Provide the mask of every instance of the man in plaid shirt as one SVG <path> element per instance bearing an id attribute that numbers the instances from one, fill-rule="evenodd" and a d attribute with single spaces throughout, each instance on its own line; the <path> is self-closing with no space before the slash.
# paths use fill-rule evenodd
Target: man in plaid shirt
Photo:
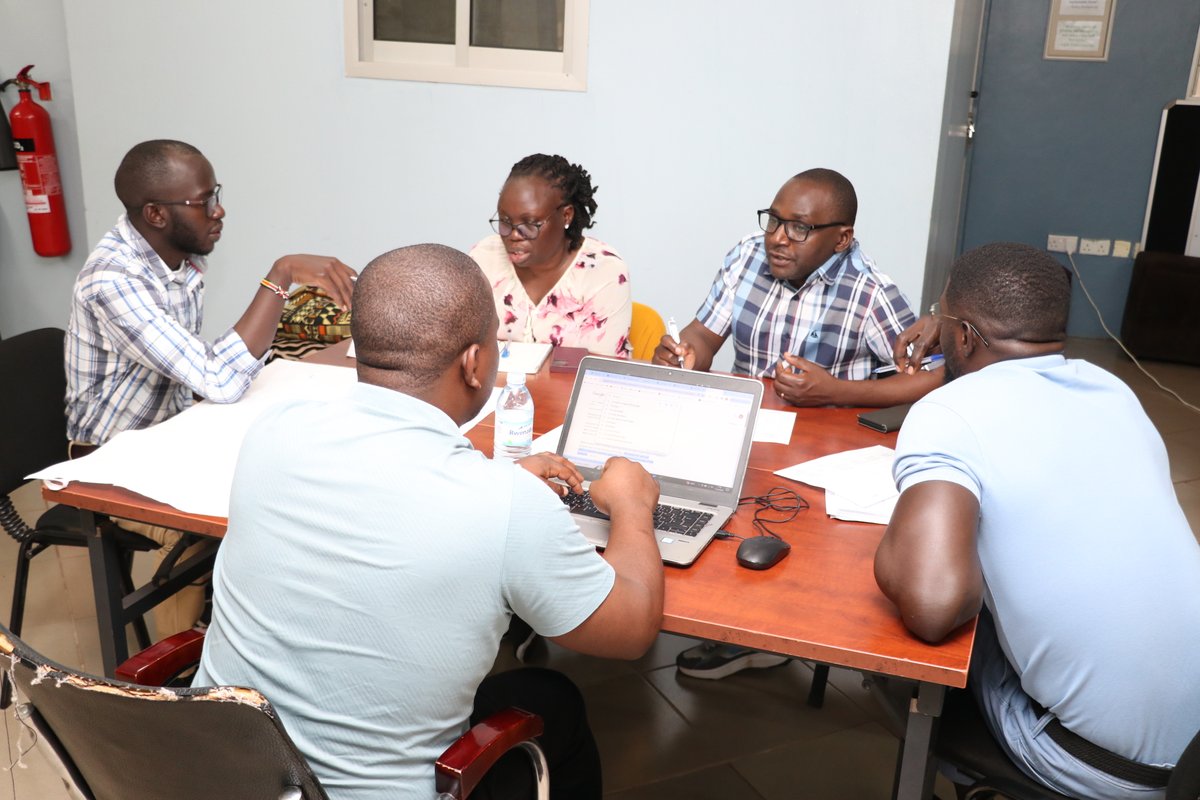
<path id="1" fill-rule="evenodd" d="M 707 371 L 716 353 L 732 333 L 735 347 L 734 372 L 774 379 L 767 386 L 786 402 L 799 406 L 843 405 L 858 406 L 888 406 L 914 401 L 942 383 L 941 369 L 898 372 L 885 380 L 871 380 L 875 369 L 893 364 L 892 352 L 897 336 L 917 319 L 906 300 L 891 279 L 876 269 L 853 236 L 858 202 L 851 182 L 831 169 L 812 169 L 794 176 L 783 185 L 769 208 L 757 212 L 762 233 L 745 236 L 728 254 L 697 317 L 675 338 L 668 332 L 654 352 L 655 363 Z M 786 664 L 787 657 L 716 642 L 705 642 L 678 653 L 676 664 L 681 674 L 714 681 L 747 668 L 764 668 Z"/>
<path id="2" fill-rule="evenodd" d="M 785 401 L 800 406 L 832 405 L 887 406 L 916 400 L 941 382 L 940 373 L 926 371 L 897 375 L 885 381 L 868 380 L 876 368 L 891 365 L 893 345 L 898 334 L 917 319 L 901 291 L 866 257 L 853 233 L 858 204 L 853 186 L 843 175 L 829 169 L 812 169 L 794 176 L 782 186 L 770 207 L 757 212 L 762 233 L 745 236 L 727 255 L 704 304 L 676 341 L 670 334 L 664 336 L 653 356 L 656 363 L 707 371 L 716 353 L 732 333 L 735 349 L 734 372 L 774 378 L 772 389 Z"/>
<path id="3" fill-rule="evenodd" d="M 65 346 L 67 385 L 66 409 L 72 458 L 85 454 L 123 430 L 144 428 L 169 418 L 192 404 L 197 397 L 225 403 L 238 401 L 263 366 L 290 286 L 297 283 L 321 286 L 340 306 L 349 307 L 355 271 L 335 258 L 309 255 L 286 255 L 276 261 L 258 285 L 249 306 L 232 328 L 210 343 L 200 338 L 206 270 L 205 259 L 221 236 L 225 214 L 212 165 L 195 147 L 179 141 L 157 140 L 136 144 L 122 160 L 115 177 L 115 190 L 126 211 L 93 251 L 75 283 Z M 191 597 L 160 605 L 155 611 L 158 631 L 165 636 L 192 625 L 203 606 L 203 591 L 184 590 Z M 177 532 L 122 520 L 121 525 L 160 542 L 163 555 L 180 538 Z"/>

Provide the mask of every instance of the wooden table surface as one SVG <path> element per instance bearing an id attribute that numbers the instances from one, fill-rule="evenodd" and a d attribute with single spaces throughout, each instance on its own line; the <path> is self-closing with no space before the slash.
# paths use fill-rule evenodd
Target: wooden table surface
<path id="1" fill-rule="evenodd" d="M 684 635 L 729 642 L 806 659 L 954 687 L 965 686 L 975 623 L 968 623 L 936 647 L 917 640 L 904 627 L 893 605 L 880 593 L 873 578 L 873 557 L 884 526 L 839 521 L 826 516 L 824 491 L 778 477 L 772 471 L 823 455 L 878 444 L 894 446 L 896 434 L 881 434 L 858 425 L 856 409 L 795 409 L 780 403 L 767 380 L 762 407 L 795 410 L 797 417 L 791 441 L 788 445 L 755 443 L 742 495 L 761 495 L 777 485 L 795 489 L 811 505 L 781 531 L 793 550 L 780 564 L 766 571 L 752 571 L 736 565 L 737 540 L 715 540 L 690 568 L 667 567 L 664 630 Z M 226 519 L 185 513 L 118 487 L 72 483 L 60 491 L 43 490 L 50 501 L 218 537 L 224 534 Z M 527 381 L 535 400 L 535 432 L 539 435 L 562 424 L 575 374 L 550 372 L 545 368 Z M 345 341 L 309 357 L 312 362 L 350 366 Z M 490 418 L 467 434 L 479 450 L 490 454 L 493 431 Z M 740 535 L 753 535 L 751 512 L 745 508 L 734 516 L 725 529 Z"/>

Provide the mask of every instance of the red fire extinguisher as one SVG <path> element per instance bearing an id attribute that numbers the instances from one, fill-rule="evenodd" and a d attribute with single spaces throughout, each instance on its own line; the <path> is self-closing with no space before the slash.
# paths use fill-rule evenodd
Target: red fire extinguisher
<path id="1" fill-rule="evenodd" d="M 49 257 L 67 255 L 71 246 L 58 164 L 49 113 L 31 98 L 31 88 L 36 87 L 41 101 L 51 100 L 50 84 L 35 81 L 28 75 L 34 65 L 28 65 L 16 77 L 0 84 L 0 92 L 10 84 L 16 84 L 19 91 L 19 102 L 13 108 L 9 116 L 13 144 L 24 188 L 25 201 L 34 249 L 38 255 Z"/>

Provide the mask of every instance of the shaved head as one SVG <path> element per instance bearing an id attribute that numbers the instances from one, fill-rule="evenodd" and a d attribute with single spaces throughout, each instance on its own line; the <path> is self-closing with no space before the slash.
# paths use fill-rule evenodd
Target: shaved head
<path id="1" fill-rule="evenodd" d="M 117 196 L 127 211 L 135 211 L 151 201 L 165 199 L 156 195 L 163 185 L 169 183 L 174 174 L 177 159 L 185 157 L 203 157 L 202 153 L 192 145 L 177 140 L 149 140 L 136 145 L 126 154 L 117 170 L 114 182 Z"/>
<path id="2" fill-rule="evenodd" d="M 483 344 L 496 333 L 497 325 L 491 290 L 481 269 L 469 256 L 452 248 L 436 244 L 420 244 L 393 250 L 374 259 L 361 271 L 354 292 L 351 331 L 359 364 L 391 372 L 393 382 L 406 391 L 422 390 L 440 377 L 471 344 Z"/>
<path id="3" fill-rule="evenodd" d="M 829 190 L 832 203 L 830 211 L 837 220 L 847 225 L 855 225 L 857 213 L 857 199 L 856 192 L 851 182 L 839 172 L 824 168 L 815 168 L 800 173 L 794 176 L 793 180 L 809 181 L 824 186 Z"/>

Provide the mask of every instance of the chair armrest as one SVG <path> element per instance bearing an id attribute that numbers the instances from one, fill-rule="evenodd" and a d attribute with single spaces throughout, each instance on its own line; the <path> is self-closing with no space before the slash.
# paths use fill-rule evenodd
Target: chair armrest
<path id="1" fill-rule="evenodd" d="M 435 763 L 437 791 L 459 800 L 467 797 L 497 760 L 507 752 L 541 734 L 543 730 L 542 719 L 536 715 L 516 708 L 509 708 L 492 715 L 474 726 L 441 754 Z"/>
<path id="2" fill-rule="evenodd" d="M 193 666 L 199 662 L 204 642 L 204 633 L 192 630 L 188 630 L 170 636 L 139 652 L 118 666 L 115 672 L 116 678 L 132 683 L 153 686 L 161 686 L 188 667 Z"/>

